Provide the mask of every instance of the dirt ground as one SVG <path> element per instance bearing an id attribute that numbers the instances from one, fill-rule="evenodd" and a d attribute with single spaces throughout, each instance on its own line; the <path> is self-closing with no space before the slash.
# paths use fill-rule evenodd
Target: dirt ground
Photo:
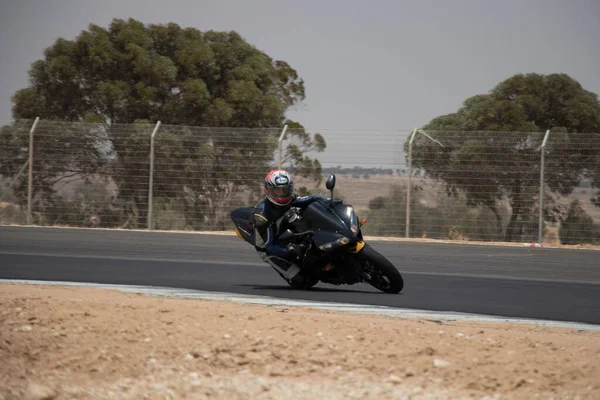
<path id="1" fill-rule="evenodd" d="M 448 322 L 420 319 L 405 319 L 293 307 L 288 308 L 223 302 L 162 298 L 103 289 L 13 284 L 1 284 L 0 289 L 0 399 L 161 399 L 171 398 L 216 399 L 454 399 L 467 398 L 490 399 L 600 399 L 600 332 L 499 323 Z"/>

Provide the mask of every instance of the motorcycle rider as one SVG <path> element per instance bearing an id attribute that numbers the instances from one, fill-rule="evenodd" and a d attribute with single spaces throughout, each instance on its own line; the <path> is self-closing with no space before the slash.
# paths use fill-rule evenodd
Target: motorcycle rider
<path id="1" fill-rule="evenodd" d="M 270 265 L 290 282 L 300 271 L 298 264 L 301 264 L 306 248 L 301 244 L 290 244 L 284 246 L 278 242 L 278 236 L 282 233 L 279 229 L 286 214 L 292 207 L 305 208 L 313 202 L 325 197 L 315 195 L 299 197 L 294 192 L 294 182 L 292 177 L 287 171 L 280 169 L 274 169 L 267 174 L 264 181 L 265 198 L 254 208 L 253 220 L 255 243 L 255 247 L 262 259 Z"/>

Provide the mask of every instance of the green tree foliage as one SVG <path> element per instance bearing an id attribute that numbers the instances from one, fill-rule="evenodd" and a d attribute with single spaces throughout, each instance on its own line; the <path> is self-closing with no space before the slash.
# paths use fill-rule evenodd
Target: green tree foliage
<path id="1" fill-rule="evenodd" d="M 579 200 L 574 200 L 570 205 L 565 219 L 559 229 L 559 237 L 562 244 L 579 244 L 583 243 L 592 244 L 600 244 L 600 224 L 595 224 L 591 216 L 589 216 L 581 206 Z"/>
<path id="2" fill-rule="evenodd" d="M 424 170 L 427 175 L 445 183 L 448 194 L 455 195 L 459 192 L 465 192 L 469 206 L 484 205 L 494 213 L 498 232 L 503 230 L 497 202 L 504 198 L 508 199 L 512 210 L 510 219 L 504 235 L 507 242 L 515 239 L 523 224 L 529 224 L 526 216 L 535 212 L 537 192 L 535 182 L 539 179 L 540 147 L 543 136 L 537 132 L 552 130 L 546 158 L 546 184 L 549 194 L 569 195 L 582 178 L 587 175 L 592 179 L 596 187 L 600 187 L 599 158 L 597 152 L 582 147 L 574 150 L 567 145 L 575 140 L 582 141 L 597 139 L 600 132 L 600 104 L 597 95 L 582 88 L 580 84 L 566 74 L 518 74 L 500 83 L 487 94 L 470 97 L 456 113 L 436 117 L 422 128 L 431 131 L 446 131 L 444 146 L 431 145 L 430 139 L 422 135 L 417 135 L 413 144 L 413 166 Z M 561 210 L 554 206 L 544 210 L 547 221 L 560 218 Z M 511 135 L 501 143 L 506 134 L 498 132 L 522 132 L 519 136 Z M 463 131 L 488 131 L 488 134 L 472 135 Z M 561 144 L 552 147 L 552 142 Z"/>
<path id="3" fill-rule="evenodd" d="M 11 125 L 7 125 L 0 128 L 0 177 L 14 178 L 23 167 L 27 167 L 26 163 L 28 159 L 29 132 L 27 124 L 19 123 L 16 122 Z M 20 204 L 26 202 L 26 192 L 27 180 L 22 178 L 15 183 L 13 190 Z M 28 173 L 24 169 L 21 177 Z M 2 193 L 7 190 L 3 188 Z"/>
<path id="4" fill-rule="evenodd" d="M 442 193 L 436 193 L 433 188 L 428 189 L 427 196 L 436 204 L 428 206 L 423 205 L 421 201 L 426 193 L 419 188 L 412 193 L 411 208 L 411 221 L 410 236 L 438 239 L 491 241 L 498 239 L 494 225 L 489 223 L 494 219 L 488 210 L 482 207 L 475 209 L 467 207 L 464 201 L 449 197 Z M 388 194 L 374 198 L 369 202 L 369 210 L 366 215 L 368 221 L 363 230 L 365 234 L 379 236 L 404 236 L 406 225 L 406 185 L 392 185 Z"/>
<path id="5" fill-rule="evenodd" d="M 45 58 L 33 63 L 30 72 L 30 86 L 17 92 L 13 97 L 15 118 L 59 119 L 69 121 L 82 121 L 87 114 L 100 116 L 109 123 L 131 123 L 142 118 L 153 123 L 158 120 L 174 124 L 242 127 L 281 126 L 286 108 L 305 98 L 304 83 L 295 70 L 284 61 L 276 61 L 247 42 L 236 32 L 201 32 L 193 28 L 183 28 L 173 23 L 165 25 L 146 25 L 133 19 L 126 20 L 114 19 L 108 29 L 93 24 L 73 41 L 59 39 L 44 52 Z"/>
<path id="6" fill-rule="evenodd" d="M 31 84 L 13 95 L 13 114 L 15 119 L 32 119 L 38 116 L 43 120 L 98 123 L 103 125 L 108 145 L 94 147 L 110 147 L 112 154 L 106 171 L 118 187 L 118 199 L 128 215 L 136 215 L 134 226 L 146 226 L 150 136 L 153 124 L 160 120 L 164 124 L 156 138 L 156 164 L 172 168 L 157 168 L 153 188 L 158 192 L 173 194 L 184 205 L 189 225 L 197 228 L 203 223 L 218 224 L 207 220 L 207 215 L 222 215 L 220 207 L 241 190 L 255 190 L 256 184 L 274 163 L 278 132 L 285 122 L 290 125 L 289 144 L 285 150 L 285 165 L 302 175 L 320 179 L 321 167 L 318 160 L 308 157 L 306 153 L 323 151 L 326 145 L 322 135 L 307 133 L 300 123 L 285 120 L 286 110 L 305 98 L 304 82 L 287 62 L 273 59 L 247 42 L 236 32 L 199 31 L 193 28 L 183 28 L 174 23 L 145 25 L 139 21 L 114 19 L 108 29 L 92 24 L 74 40 L 59 39 L 44 52 L 44 58 L 33 63 L 29 72 Z M 52 181 L 72 171 L 87 173 L 98 167 L 93 156 L 91 161 L 79 156 L 79 165 L 60 165 L 59 161 L 49 169 L 40 164 L 44 174 L 38 177 L 39 187 L 52 190 Z M 11 176 L 19 166 L 23 151 L 18 154 L 2 155 L 1 175 Z M 54 139 L 75 146 L 81 144 L 89 146 L 87 132 L 80 132 L 82 139 L 61 133 Z M 174 125 L 240 128 L 254 128 L 247 131 L 201 131 L 181 128 Z M 137 125 L 134 132 L 123 133 L 123 123 Z M 22 185 L 16 188 L 22 201 L 24 194 Z M 16 140 L 3 134 L 2 141 Z"/>
<path id="7" fill-rule="evenodd" d="M 436 117 L 423 128 L 433 130 L 468 130 L 513 131 L 523 132 L 562 128 L 569 132 L 598 132 L 600 128 L 600 105 L 596 94 L 586 90 L 575 80 L 565 74 L 540 75 L 531 73 L 515 75 L 500 83 L 487 94 L 474 96 L 467 99 L 456 113 Z"/>
<path id="8" fill-rule="evenodd" d="M 318 159 L 312 159 L 305 154 L 312 151 L 319 152 L 325 151 L 326 143 L 324 138 L 321 134 L 317 133 L 312 136 L 308 133 L 300 123 L 293 121 L 288 121 L 287 125 L 289 129 L 286 135 L 287 141 L 286 152 L 282 159 L 282 167 L 285 167 L 295 174 L 305 178 L 310 178 L 315 182 L 315 186 L 320 185 L 322 178 L 322 167 Z"/>
<path id="9" fill-rule="evenodd" d="M 34 154 L 32 192 L 33 205 L 32 210 L 36 223 L 42 224 L 57 219 L 53 216 L 61 211 L 56 206 L 60 201 L 55 190 L 76 177 L 84 177 L 84 182 L 89 182 L 92 175 L 101 171 L 104 164 L 102 149 L 98 146 L 102 139 L 103 126 L 90 124 L 40 121 L 37 126 L 34 144 Z M 16 123 L 0 128 L 0 176 L 8 177 L 12 179 L 28 160 L 30 124 Z M 19 204 L 25 205 L 27 200 L 27 170 L 19 177 L 12 189 L 17 198 Z M 76 213 L 73 218 L 80 217 Z"/>

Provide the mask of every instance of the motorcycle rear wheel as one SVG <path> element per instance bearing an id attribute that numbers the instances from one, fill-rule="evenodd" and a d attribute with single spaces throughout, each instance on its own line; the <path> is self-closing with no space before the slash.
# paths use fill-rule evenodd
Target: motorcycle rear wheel
<path id="1" fill-rule="evenodd" d="M 403 288 L 404 284 L 402 276 L 395 266 L 382 255 L 367 244 L 365 246 L 361 252 L 356 255 L 357 259 L 360 263 L 363 269 L 372 278 L 367 283 L 381 291 L 387 293 L 398 294 Z"/>

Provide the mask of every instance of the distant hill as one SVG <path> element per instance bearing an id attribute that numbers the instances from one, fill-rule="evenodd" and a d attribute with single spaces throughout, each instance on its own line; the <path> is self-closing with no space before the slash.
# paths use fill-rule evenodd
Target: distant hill
<path id="1" fill-rule="evenodd" d="M 357 176 L 372 175 L 394 175 L 392 174 L 402 175 L 406 174 L 406 169 L 395 169 L 387 168 L 389 169 L 379 168 L 366 168 L 357 166 L 350 168 L 343 168 L 340 166 L 335 167 L 330 167 L 322 168 L 322 172 L 324 175 L 335 174 L 344 174 Z"/>

